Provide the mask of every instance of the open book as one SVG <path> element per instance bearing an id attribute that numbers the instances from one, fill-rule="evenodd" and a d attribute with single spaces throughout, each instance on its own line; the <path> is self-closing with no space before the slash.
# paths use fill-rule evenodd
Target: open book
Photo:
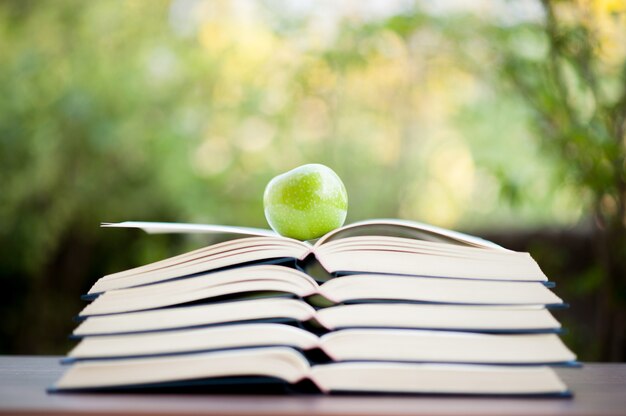
<path id="1" fill-rule="evenodd" d="M 379 328 L 346 329 L 330 332 L 320 337 L 303 329 L 287 325 L 267 323 L 253 323 L 148 333 L 85 337 L 67 356 L 72 359 L 122 358 L 221 350 L 266 346 L 289 346 L 303 351 L 320 350 L 331 361 L 349 361 L 362 360 L 387 361 L 465 363 L 515 364 L 565 364 L 575 360 L 574 354 L 568 350 L 556 334 L 518 334 L 498 335 L 456 332 Z"/>
<path id="2" fill-rule="evenodd" d="M 253 322 L 280 322 L 303 326 L 317 332 L 330 331 L 345 328 L 402 328 L 468 331 L 488 333 L 543 333 L 560 332 L 561 325 L 544 307 L 522 306 L 475 306 L 435 304 L 373 303 L 341 305 L 316 310 L 304 301 L 278 297 L 273 298 L 245 300 L 192 305 L 88 317 L 80 322 L 72 335 L 76 338 L 89 336 L 164 331 L 183 328 L 190 328 Z"/>
<path id="3" fill-rule="evenodd" d="M 144 310 L 227 296 L 259 294 L 264 297 L 272 293 L 283 293 L 307 299 L 316 306 L 327 306 L 335 304 L 376 301 L 508 305 L 560 305 L 563 301 L 540 282 L 498 281 L 486 280 L 450 279 L 376 274 L 357 274 L 338 277 L 319 285 L 313 278 L 299 270 L 275 265 L 255 265 L 224 271 L 195 275 L 193 279 L 177 279 L 165 281 L 157 285 L 134 286 L 130 288 L 110 290 L 100 295 L 81 312 L 79 316 L 99 315 Z"/>
<path id="4" fill-rule="evenodd" d="M 140 228 L 149 232 L 188 232 L 229 233 L 242 236 L 254 236 L 227 241 L 147 265 L 102 277 L 88 292 L 93 295 L 105 291 L 161 282 L 182 276 L 195 274 L 242 264 L 292 258 L 304 264 L 314 259 L 330 274 L 354 273 L 377 273 L 488 280 L 504 280 L 546 282 L 547 278 L 529 254 L 510 251 L 479 238 L 422 224 L 398 220 L 371 220 L 342 227 L 329 233 L 317 241 L 315 245 L 279 236 L 268 230 L 259 230 L 247 228 L 203 225 L 133 222 L 102 225 L 106 227 L 119 227 Z"/>
<path id="5" fill-rule="evenodd" d="M 295 391 L 308 379 L 316 390 L 323 392 L 348 392 L 456 394 L 525 395 L 566 395 L 568 390 L 551 368 L 543 366 L 490 366 L 482 365 L 354 361 L 312 365 L 299 351 L 287 347 L 273 347 L 142 358 L 78 362 L 67 371 L 52 389 L 62 391 L 162 387 L 173 387 L 177 382 L 185 385 L 205 383 L 221 386 L 232 385 L 238 392 L 246 384 L 257 385 L 269 381 L 292 386 Z"/>

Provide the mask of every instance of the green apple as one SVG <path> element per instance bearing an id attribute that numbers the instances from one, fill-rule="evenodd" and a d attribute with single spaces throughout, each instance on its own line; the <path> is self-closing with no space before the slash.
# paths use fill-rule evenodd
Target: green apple
<path id="1" fill-rule="evenodd" d="M 311 240 L 322 236 L 332 230 L 342 226 L 346 217 L 348 204 L 346 188 L 340 178 L 332 169 L 320 164 L 307 164 L 277 176 L 270 181 L 266 187 L 264 195 L 264 211 L 267 220 L 272 229 L 283 236 L 301 240 Z"/>

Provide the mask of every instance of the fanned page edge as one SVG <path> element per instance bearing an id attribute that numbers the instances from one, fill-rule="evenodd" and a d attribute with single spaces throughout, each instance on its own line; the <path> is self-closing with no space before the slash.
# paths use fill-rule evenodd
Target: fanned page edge
<path id="1" fill-rule="evenodd" d="M 272 230 L 249 227 L 203 224 L 159 222 L 131 221 L 115 223 L 102 222 L 100 227 L 107 228 L 138 228 L 150 234 L 179 233 L 230 234 L 252 236 L 266 236 L 286 239 Z M 330 232 L 318 239 L 314 246 L 318 246 L 329 240 L 339 233 L 353 228 L 376 225 L 405 227 L 441 236 L 446 239 L 451 239 L 470 246 L 508 251 L 508 249 L 490 241 L 463 233 L 415 221 L 392 219 L 373 219 L 354 223 L 341 227 Z"/>
<path id="2" fill-rule="evenodd" d="M 349 229 L 367 226 L 381 226 L 404 227 L 440 236 L 444 239 L 453 240 L 468 246 L 488 249 L 492 249 L 504 251 L 511 251 L 490 241 L 463 233 L 415 221 L 392 219 L 375 219 L 356 222 L 339 228 L 332 231 L 323 236 L 315 244 L 315 248 L 332 239 L 336 235 Z"/>
<path id="3" fill-rule="evenodd" d="M 271 230 L 249 227 L 230 226 L 203 224 L 183 223 L 157 222 L 131 221 L 125 221 L 118 223 L 109 223 L 105 222 L 101 223 L 101 227 L 106 228 L 138 228 L 150 234 L 179 233 L 196 233 L 219 234 L 233 234 L 251 236 L 265 236 L 281 238 L 285 238 Z"/>

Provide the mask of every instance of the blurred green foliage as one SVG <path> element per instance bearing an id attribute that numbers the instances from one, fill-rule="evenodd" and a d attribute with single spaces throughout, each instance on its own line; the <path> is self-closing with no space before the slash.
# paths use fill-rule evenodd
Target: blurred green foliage
<path id="1" fill-rule="evenodd" d="M 2 1 L 0 7 L 0 270 L 0 352 L 63 353 L 69 345 L 62 340 L 74 325 L 69 318 L 82 307 L 77 296 L 101 275 L 181 252 L 207 241 L 181 236 L 149 236 L 122 230 L 99 230 L 99 222 L 137 219 L 264 226 L 262 192 L 269 178 L 303 163 L 329 164 L 344 179 L 350 198 L 349 221 L 377 217 L 404 217 L 491 235 L 517 249 L 528 249 L 559 284 L 558 292 L 574 304 L 573 313 L 562 318 L 572 330 L 570 340 L 583 359 L 624 359 L 625 305 L 624 148 L 626 26 L 624 6 L 617 2 L 496 2 L 489 8 L 405 2 L 363 2 L 356 6 L 329 3 L 274 1 L 245 2 L 180 0 L 172 1 Z M 541 234 L 547 228 L 566 237 Z"/>

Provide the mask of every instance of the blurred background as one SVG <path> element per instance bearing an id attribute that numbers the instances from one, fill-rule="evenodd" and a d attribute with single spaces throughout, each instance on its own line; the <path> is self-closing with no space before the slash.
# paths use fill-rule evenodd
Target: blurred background
<path id="1" fill-rule="evenodd" d="M 626 360 L 626 7 L 623 1 L 484 0 L 480 1 L 268 1 L 50 1 L 0 0 L 0 353 L 63 354 L 72 346 L 66 337 L 74 327 L 73 316 L 83 307 L 80 297 L 99 276 L 193 249 L 208 241 L 184 236 L 149 236 L 133 230 L 101 230 L 98 223 L 128 220 L 178 221 L 266 227 L 262 206 L 263 187 L 273 176 L 304 163 L 323 163 L 333 168 L 345 182 L 350 197 L 349 222 L 370 218 L 397 217 L 422 221 L 477 234 L 517 250 L 529 251 L 556 285 L 556 293 L 571 303 L 571 309 L 555 313 L 569 330 L 565 341 L 585 360 Z"/>

